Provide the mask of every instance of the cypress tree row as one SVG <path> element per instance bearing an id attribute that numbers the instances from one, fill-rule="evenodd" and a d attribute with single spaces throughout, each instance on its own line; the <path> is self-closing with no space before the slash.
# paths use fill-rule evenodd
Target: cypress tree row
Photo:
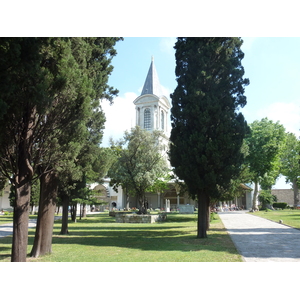
<path id="1" fill-rule="evenodd" d="M 249 79 L 243 79 L 244 70 L 241 64 L 244 55 L 240 48 L 242 44 L 241 38 L 215 38 L 178 38 L 175 46 L 177 87 L 171 96 L 172 100 L 171 120 L 172 124 L 170 152 L 169 153 L 170 161 L 176 175 L 186 183 L 191 196 L 198 199 L 198 230 L 197 237 L 202 238 L 207 237 L 207 231 L 209 227 L 210 205 L 210 197 L 218 197 L 220 188 L 224 189 L 228 188 L 230 181 L 238 176 L 243 159 L 241 148 L 248 126 L 242 114 L 238 112 L 238 108 L 246 106 L 246 98 L 244 94 L 244 87 L 249 84 Z"/>
<path id="2" fill-rule="evenodd" d="M 113 69 L 111 61 L 116 52 L 114 45 L 121 38 L 82 38 L 78 37 L 68 38 L 23 38 L 0 38 L 0 178 L 5 177 L 10 180 L 15 189 L 14 217 L 13 224 L 12 261 L 26 261 L 28 240 L 28 225 L 31 185 L 33 180 L 39 178 L 41 185 L 41 195 L 34 247 L 31 254 L 36 256 L 51 252 L 52 232 L 59 173 L 66 167 L 67 162 L 75 161 L 77 155 L 85 143 L 89 133 L 94 133 L 92 141 L 98 144 L 103 134 L 97 135 L 93 130 L 93 114 L 97 113 L 100 118 L 96 123 L 102 128 L 105 118 L 100 108 L 100 99 L 105 98 L 112 102 L 113 98 L 118 91 L 108 85 L 108 79 Z"/>

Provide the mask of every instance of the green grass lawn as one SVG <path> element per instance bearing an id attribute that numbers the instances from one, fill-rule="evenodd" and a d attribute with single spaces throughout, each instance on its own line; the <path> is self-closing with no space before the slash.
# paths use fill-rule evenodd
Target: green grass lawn
<path id="1" fill-rule="evenodd" d="M 142 224 L 116 223 L 114 218 L 104 214 L 92 215 L 75 223 L 69 223 L 69 235 L 59 235 L 61 225 L 60 221 L 56 221 L 54 227 L 52 254 L 36 259 L 28 258 L 28 261 L 49 262 L 238 262 L 242 260 L 231 240 L 218 216 L 211 222 L 211 228 L 208 233 L 208 238 L 204 239 L 196 239 L 197 215 L 189 215 L 169 214 L 165 223 Z M 0 261 L 10 261 L 11 243 L 11 237 L 0 238 Z M 29 239 L 28 254 L 32 247 L 34 235 L 34 229 L 29 229 Z"/>
<path id="2" fill-rule="evenodd" d="M 282 220 L 285 225 L 288 225 L 295 228 L 300 229 L 300 210 L 284 209 L 286 210 L 277 210 L 273 211 L 269 210 L 267 211 L 263 210 L 258 212 L 252 213 L 257 216 L 258 216 L 277 222 L 279 222 L 279 220 Z"/>
<path id="3" fill-rule="evenodd" d="M 7 215 L 0 215 L 0 225 L 10 223 L 14 222 L 13 221 L 13 214 L 9 214 Z"/>
<path id="4" fill-rule="evenodd" d="M 0 215 L 0 225 L 12 223 L 13 221 L 13 213 L 10 213 L 6 215 Z M 29 218 L 32 219 L 36 219 L 37 217 L 37 215 L 30 215 Z"/>

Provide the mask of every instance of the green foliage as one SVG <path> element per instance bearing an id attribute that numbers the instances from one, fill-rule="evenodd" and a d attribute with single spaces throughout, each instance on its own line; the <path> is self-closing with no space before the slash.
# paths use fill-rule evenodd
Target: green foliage
<path id="1" fill-rule="evenodd" d="M 17 174 L 17 153 L 18 145 L 22 140 L 22 135 L 31 122 L 30 128 L 35 131 L 25 146 L 24 160 L 30 158 L 28 162 L 34 174 L 39 169 L 55 168 L 59 171 L 70 166 L 69 162 L 75 159 L 83 145 L 86 145 L 86 139 L 99 144 L 102 137 L 105 119 L 104 114 L 99 107 L 99 99 L 105 98 L 111 101 L 118 91 L 107 85 L 108 77 L 112 71 L 111 61 L 116 52 L 113 47 L 120 38 L 84 38 L 75 37 L 71 38 L 1 38 L 0 43 L 0 107 L 4 108 L 0 112 L 0 153 L 2 158 L 0 162 L 0 169 L 5 177 L 15 179 L 11 174 Z"/>
<path id="2" fill-rule="evenodd" d="M 210 222 L 212 222 L 212 221 L 217 219 L 216 214 L 215 212 L 211 212 L 210 217 Z"/>
<path id="3" fill-rule="evenodd" d="M 22 218 L 22 229 L 14 234 L 13 253 L 21 253 L 17 250 L 22 246 L 22 255 L 14 255 L 13 259 L 24 260 L 26 255 L 25 245 L 27 236 L 26 213 L 26 207 L 24 203 L 30 199 L 30 182 L 49 171 L 63 179 L 75 176 L 80 177 L 87 168 L 87 164 L 80 164 L 82 169 L 78 170 L 78 157 L 88 140 L 91 144 L 100 143 L 102 136 L 103 124 L 105 120 L 104 114 L 100 108 L 100 99 L 105 98 L 111 101 L 118 91 L 108 86 L 108 77 L 113 69 L 110 63 L 116 52 L 113 47 L 120 38 L 95 38 L 91 37 L 83 38 L 76 37 L 66 38 L 58 38 L 0 38 L 0 173 L 11 181 L 20 192 L 15 194 L 15 205 L 17 213 L 14 222 L 19 223 Z M 38 227 L 46 228 L 48 224 L 42 224 L 38 221 Z M 46 239 L 51 235 L 49 230 L 45 230 Z M 41 200 L 41 204 L 50 205 L 48 201 Z"/>
<path id="4" fill-rule="evenodd" d="M 176 66 L 177 86 L 172 96 L 172 113 L 171 117 L 172 123 L 170 154 L 170 160 L 176 174 L 181 179 L 187 184 L 190 194 L 195 196 L 200 190 L 204 190 L 212 197 L 218 197 L 220 193 L 220 187 L 227 190 L 231 180 L 239 175 L 243 157 L 241 150 L 244 136 L 247 130 L 247 125 L 242 114 L 237 112 L 237 108 L 246 106 L 246 99 L 244 95 L 244 87 L 249 84 L 249 79 L 243 79 L 244 70 L 241 64 L 244 55 L 240 48 L 242 44 L 242 40 L 238 38 L 178 38 L 176 45 Z"/>
<path id="5" fill-rule="evenodd" d="M 273 203 L 273 207 L 275 208 L 286 209 L 288 205 L 286 204 L 288 203 L 282 202 L 276 202 L 278 203 Z"/>
<path id="6" fill-rule="evenodd" d="M 297 181 L 300 176 L 300 142 L 295 135 L 296 134 L 290 133 L 286 133 L 286 140 L 283 146 L 283 149 L 281 157 L 281 172 L 285 177 L 286 175 L 287 182 L 296 182 L 297 184 Z"/>
<path id="7" fill-rule="evenodd" d="M 150 192 L 155 193 L 159 192 L 161 193 L 168 189 L 168 183 L 170 180 L 171 176 L 165 173 L 165 174 L 158 175 L 158 176 L 154 181 L 154 182 L 150 187 L 146 189 L 146 192 Z"/>
<path id="8" fill-rule="evenodd" d="M 285 138 L 285 128 L 278 122 L 274 123 L 274 122 L 265 118 L 260 121 L 254 121 L 250 126 L 251 130 L 246 138 L 246 142 L 249 148 L 249 154 L 246 158 L 246 160 L 249 165 L 252 176 L 252 181 L 265 183 L 268 186 L 273 184 L 280 171 L 280 157 Z"/>
<path id="9" fill-rule="evenodd" d="M 258 199 L 262 205 L 262 208 L 264 208 L 268 205 L 273 205 L 274 202 L 277 202 L 277 197 L 274 195 L 272 195 L 270 190 L 261 190 L 259 194 Z"/>
<path id="10" fill-rule="evenodd" d="M 120 185 L 127 190 L 127 193 L 136 196 L 139 200 L 142 208 L 144 207 L 145 201 L 145 192 L 156 185 L 157 189 L 161 186 L 163 179 L 160 183 L 157 178 L 161 178 L 168 171 L 166 162 L 162 156 L 160 150 L 161 147 L 158 141 L 161 134 L 155 131 L 153 133 L 143 130 L 138 126 L 132 128 L 130 132 L 125 132 L 123 140 L 118 142 L 118 147 L 114 146 L 118 154 L 118 156 L 108 173 L 108 175 L 111 179 L 111 184 L 116 190 Z"/>

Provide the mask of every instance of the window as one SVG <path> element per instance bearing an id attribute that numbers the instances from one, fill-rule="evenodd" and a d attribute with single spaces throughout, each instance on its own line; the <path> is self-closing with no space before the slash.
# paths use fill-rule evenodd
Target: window
<path id="1" fill-rule="evenodd" d="M 148 108 L 146 108 L 144 112 L 144 129 L 146 130 L 150 130 L 151 128 L 151 120 L 150 109 Z"/>
<path id="2" fill-rule="evenodd" d="M 164 112 L 162 111 L 161 111 L 161 129 L 164 130 L 164 118 L 165 120 L 164 116 Z"/>

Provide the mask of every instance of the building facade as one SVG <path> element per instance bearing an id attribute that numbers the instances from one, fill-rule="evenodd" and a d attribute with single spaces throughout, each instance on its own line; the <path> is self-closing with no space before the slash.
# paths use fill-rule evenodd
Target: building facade
<path id="1" fill-rule="evenodd" d="M 12 211 L 13 208 L 10 206 L 10 202 L 9 197 L 10 189 L 11 185 L 9 184 L 7 184 L 4 189 L 0 194 L 0 213 L 3 209 L 3 211 Z"/>

